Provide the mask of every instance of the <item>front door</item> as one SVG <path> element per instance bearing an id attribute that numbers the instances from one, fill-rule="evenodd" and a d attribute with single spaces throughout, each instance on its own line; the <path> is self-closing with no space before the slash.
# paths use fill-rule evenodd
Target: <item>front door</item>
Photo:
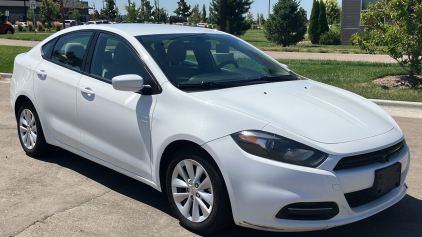
<path id="1" fill-rule="evenodd" d="M 142 62 L 127 42 L 117 37 L 101 32 L 96 44 L 91 65 L 90 76 L 83 75 L 78 85 L 77 101 L 79 124 L 81 131 L 81 149 L 87 153 L 137 175 L 150 180 L 151 176 L 151 161 L 150 157 L 151 139 L 151 119 L 156 100 L 155 96 L 123 91 L 118 91 L 113 88 L 111 81 L 114 76 L 126 74 L 137 74 L 147 80 L 149 74 L 146 71 Z"/>

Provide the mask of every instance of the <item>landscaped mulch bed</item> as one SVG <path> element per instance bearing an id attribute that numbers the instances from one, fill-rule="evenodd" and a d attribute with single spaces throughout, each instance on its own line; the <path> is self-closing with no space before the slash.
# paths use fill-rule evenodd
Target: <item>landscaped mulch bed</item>
<path id="1" fill-rule="evenodd" d="M 412 78 L 408 77 L 408 75 L 391 75 L 373 80 L 374 83 L 383 86 L 401 88 L 410 89 L 408 88 L 418 89 L 422 89 L 422 75 L 415 76 Z"/>

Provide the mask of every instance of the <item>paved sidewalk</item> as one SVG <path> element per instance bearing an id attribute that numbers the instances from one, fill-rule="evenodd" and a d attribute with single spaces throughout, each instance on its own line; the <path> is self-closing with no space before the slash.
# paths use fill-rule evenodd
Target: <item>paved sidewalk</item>
<path id="1" fill-rule="evenodd" d="M 308 53 L 288 52 L 266 51 L 263 52 L 276 59 L 306 59 L 327 60 L 350 61 L 361 61 L 370 62 L 393 63 L 397 62 L 388 55 L 381 55 L 359 54 L 345 54 L 323 53 Z"/>
<path id="2" fill-rule="evenodd" d="M 32 41 L 20 40 L 16 40 L 0 38 L 0 45 L 18 46 L 34 47 L 35 46 L 39 43 L 41 42 L 39 41 Z"/>

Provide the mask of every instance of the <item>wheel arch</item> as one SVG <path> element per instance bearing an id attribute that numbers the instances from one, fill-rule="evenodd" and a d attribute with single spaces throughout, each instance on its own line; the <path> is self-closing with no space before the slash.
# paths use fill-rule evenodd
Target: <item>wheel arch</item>
<path id="1" fill-rule="evenodd" d="M 200 145 L 194 142 L 187 140 L 176 140 L 167 145 L 167 147 L 165 148 L 160 160 L 159 169 L 159 176 L 158 174 L 159 181 L 158 183 L 160 184 L 162 193 L 165 194 L 166 190 L 166 174 L 167 168 L 171 161 L 172 156 L 178 151 L 183 148 L 188 147 L 193 147 L 196 149 L 198 149 L 208 156 L 208 160 L 213 163 L 211 165 L 215 167 L 221 178 L 223 179 L 224 183 L 226 183 L 222 174 L 222 172 L 219 166 L 215 160 L 208 151 L 207 151 Z"/>
<path id="2" fill-rule="evenodd" d="M 25 95 L 20 95 L 15 101 L 14 107 L 15 117 L 17 120 L 18 116 L 19 108 L 27 101 L 29 101 L 34 107 L 36 110 L 35 105 L 31 100 L 30 98 Z"/>

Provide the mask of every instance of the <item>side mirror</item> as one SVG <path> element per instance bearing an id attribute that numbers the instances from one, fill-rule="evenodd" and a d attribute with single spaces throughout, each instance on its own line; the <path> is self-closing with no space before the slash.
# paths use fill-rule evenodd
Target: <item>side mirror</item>
<path id="1" fill-rule="evenodd" d="M 112 83 L 113 87 L 115 90 L 126 91 L 131 91 L 135 92 L 140 90 L 144 88 L 144 82 L 142 77 L 138 75 L 134 74 L 126 74 L 128 75 L 123 75 L 117 76 L 112 78 Z"/>

